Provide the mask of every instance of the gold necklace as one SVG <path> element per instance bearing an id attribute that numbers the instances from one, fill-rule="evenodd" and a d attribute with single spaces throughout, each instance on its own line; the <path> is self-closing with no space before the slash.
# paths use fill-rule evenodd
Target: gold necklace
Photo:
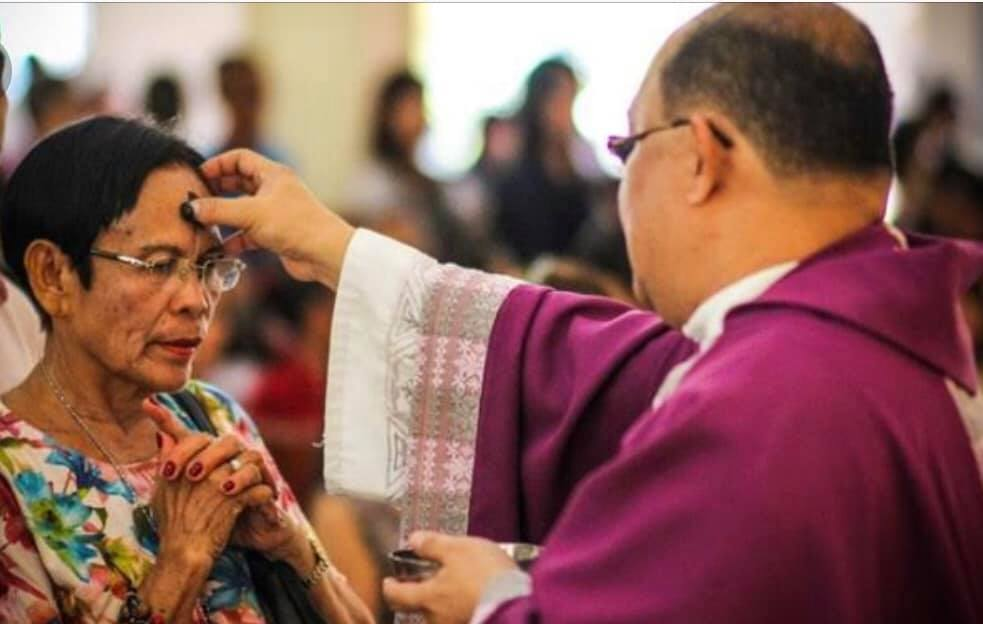
<path id="1" fill-rule="evenodd" d="M 42 362 L 40 366 L 42 375 L 58 401 L 75 421 L 94 446 L 103 454 L 113 467 L 130 496 L 135 502 L 138 500 L 136 492 L 126 477 L 114 455 L 102 445 L 87 425 L 81 415 L 68 400 L 62 387 L 55 379 L 48 367 L 46 362 Z M 138 535 L 144 531 L 150 531 L 159 538 L 158 526 L 151 510 L 147 504 L 138 504 L 133 511 L 133 519 Z M 140 600 L 136 593 L 136 586 L 128 581 L 130 586 L 126 600 L 134 603 L 127 608 L 136 608 L 132 605 L 138 604 Z M 202 621 L 208 621 L 209 613 L 203 602 L 199 601 L 195 609 Z"/>

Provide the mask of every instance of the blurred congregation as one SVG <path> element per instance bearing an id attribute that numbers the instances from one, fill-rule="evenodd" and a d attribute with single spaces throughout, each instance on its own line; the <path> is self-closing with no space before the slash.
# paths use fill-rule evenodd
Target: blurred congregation
<path id="1" fill-rule="evenodd" d="M 618 217 L 618 170 L 598 139 L 581 129 L 578 100 L 601 80 L 596 65 L 585 72 L 581 42 L 545 48 L 535 60 L 511 54 L 510 32 L 498 31 L 501 59 L 522 58 L 510 92 L 488 102 L 470 120 L 467 157 L 436 155 L 433 137 L 444 121 L 430 91 L 434 64 L 427 64 L 427 38 L 442 23 L 422 5 L 97 5 L 84 7 L 91 53 L 69 70 L 14 35 L 34 7 L 9 5 L 0 12 L 0 36 L 12 60 L 16 89 L 12 90 L 9 134 L 2 150 L 2 172 L 7 177 L 35 142 L 69 122 L 102 113 L 145 117 L 177 133 L 207 156 L 241 146 L 298 169 L 331 208 L 356 225 L 374 229 L 445 261 L 632 303 L 631 274 Z M 381 502 L 338 500 L 321 495 L 320 449 L 334 295 L 321 286 L 290 280 L 276 258 L 252 251 L 240 286 L 224 296 L 194 364 L 195 377 L 213 382 L 243 402 L 334 559 L 380 617 L 387 618 L 378 591 L 382 556 L 396 542 L 396 513 Z M 983 95 L 983 9 L 971 6 L 876 5 L 857 9 L 880 38 L 899 102 L 893 139 L 897 180 L 888 219 L 913 231 L 983 240 L 983 119 L 973 118 Z M 965 313 L 983 355 L 983 291 L 965 300 Z M 636 5 L 639 21 L 664 21 L 659 31 L 667 34 L 684 20 L 671 11 Z M 621 76 L 627 93 L 636 87 L 644 69 L 628 71 L 615 62 L 603 70 Z M 134 52 L 140 63 L 114 53 L 148 36 L 144 52 Z M 457 61 L 458 72 L 483 73 L 464 50 Z M 607 120 L 611 134 L 625 130 L 624 112 Z M 955 24 L 966 40 L 940 45 Z M 498 6 L 521 22 L 523 6 Z M 461 27 L 480 29 L 460 6 Z M 643 42 L 650 51 L 662 41 Z"/>

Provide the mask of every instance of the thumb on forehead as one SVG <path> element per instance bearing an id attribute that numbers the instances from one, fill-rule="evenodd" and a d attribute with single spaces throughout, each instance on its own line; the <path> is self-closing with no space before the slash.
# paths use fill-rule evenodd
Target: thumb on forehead
<path id="1" fill-rule="evenodd" d="M 200 223 L 206 226 L 226 226 L 238 229 L 247 229 L 253 224 L 254 200 L 250 197 L 225 198 L 221 197 L 204 197 L 194 199 L 189 202 L 195 219 Z"/>

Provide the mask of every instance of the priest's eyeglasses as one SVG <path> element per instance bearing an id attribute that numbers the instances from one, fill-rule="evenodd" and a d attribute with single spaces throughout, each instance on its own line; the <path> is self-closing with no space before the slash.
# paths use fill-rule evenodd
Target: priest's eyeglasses
<path id="1" fill-rule="evenodd" d="M 210 294 L 219 294 L 229 291 L 235 287 L 247 265 L 241 259 L 224 257 L 208 259 L 201 263 L 196 263 L 187 258 L 176 256 L 161 260 L 150 261 L 98 249 L 91 249 L 90 254 L 95 257 L 116 261 L 138 269 L 151 280 L 162 286 L 175 276 L 184 282 L 193 274 Z"/>
<path id="2" fill-rule="evenodd" d="M 629 136 L 617 136 L 613 135 L 608 138 L 607 145 L 608 150 L 624 164 L 626 163 L 637 143 L 654 134 L 692 124 L 691 119 L 681 118 L 664 125 L 651 128 Z M 733 147 L 733 141 L 713 124 L 709 124 L 711 131 L 720 144 L 726 149 Z"/>

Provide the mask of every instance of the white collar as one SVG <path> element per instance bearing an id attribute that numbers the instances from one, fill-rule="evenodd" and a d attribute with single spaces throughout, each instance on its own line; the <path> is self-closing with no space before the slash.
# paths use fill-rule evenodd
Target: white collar
<path id="1" fill-rule="evenodd" d="M 700 345 L 700 351 L 706 350 L 722 333 L 725 316 L 730 310 L 759 296 L 798 265 L 798 261 L 790 261 L 762 269 L 724 287 L 706 299 L 700 304 L 682 327 L 682 332 Z"/>

